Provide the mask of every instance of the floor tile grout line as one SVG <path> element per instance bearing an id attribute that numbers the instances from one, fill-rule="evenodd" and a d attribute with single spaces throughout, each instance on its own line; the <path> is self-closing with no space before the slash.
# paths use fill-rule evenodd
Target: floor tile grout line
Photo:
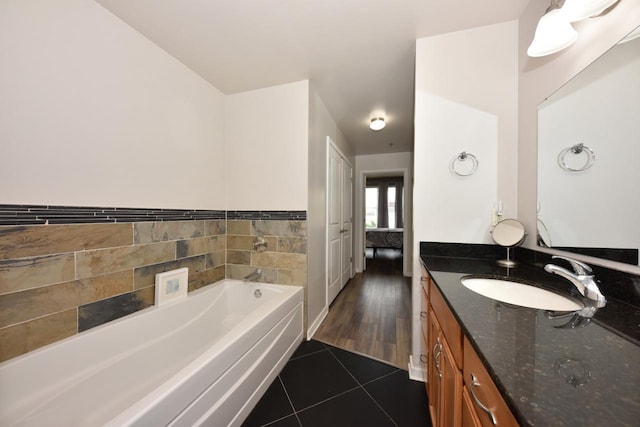
<path id="1" fill-rule="evenodd" d="M 329 352 L 333 357 L 347 372 L 356 382 L 359 386 L 363 386 L 362 385 L 358 380 L 351 372 L 340 360 L 330 349 Z"/>
<path id="2" fill-rule="evenodd" d="M 295 414 L 290 414 L 283 417 L 276 419 L 265 424 L 261 424 L 260 427 L 266 427 L 274 425 L 274 424 L 283 420 Z"/>
<path id="3" fill-rule="evenodd" d="M 280 382 L 281 386 L 282 386 L 286 396 L 294 415 L 296 418 L 300 427 L 302 427 L 302 424 L 297 414 L 295 406 L 293 404 L 289 394 L 284 383 L 281 378 L 279 374 L 277 378 Z"/>
<path id="4" fill-rule="evenodd" d="M 371 399 L 374 403 L 387 417 L 393 424 L 394 426 L 399 427 L 395 421 L 367 391 L 364 386 L 359 383 L 356 387 L 346 390 L 333 396 L 301 409 L 296 411 L 294 406 L 294 413 L 299 422 L 300 426 L 303 426 L 298 416 L 299 413 L 307 410 L 332 400 L 341 397 L 350 392 L 360 389 Z M 392 374 L 391 373 L 379 378 L 380 379 Z M 369 384 L 375 380 L 366 383 Z M 398 370 L 393 372 L 397 372 Z M 288 398 L 288 392 L 287 395 Z"/>
<path id="5" fill-rule="evenodd" d="M 395 420 L 390 416 L 387 412 L 366 389 L 363 386 L 361 387 L 366 394 L 375 404 L 388 418 L 394 425 L 394 426 L 399 427 Z"/>
<path id="6" fill-rule="evenodd" d="M 324 349 L 311 352 L 311 353 L 304 354 L 296 357 L 293 357 L 288 361 L 300 359 L 311 355 L 317 354 L 324 351 L 329 351 L 329 349 L 328 348 L 324 348 Z"/>
<path id="7" fill-rule="evenodd" d="M 397 369 L 391 372 L 374 379 L 362 384 L 363 387 L 368 385 L 372 383 L 387 377 L 396 373 L 403 370 L 399 369 L 401 368 L 397 368 Z"/>
<path id="8" fill-rule="evenodd" d="M 359 385 L 356 386 L 351 388 L 335 395 L 318 402 L 296 411 L 296 415 L 301 412 L 302 412 L 319 405 L 327 402 L 336 398 L 338 398 L 348 393 L 363 387 Z"/>
<path id="9" fill-rule="evenodd" d="M 382 407 L 371 395 L 364 387 L 360 382 L 351 372 L 340 360 L 332 351 L 328 351 L 336 360 L 347 372 L 356 382 L 359 386 L 364 392 L 374 403 L 388 418 L 394 425 L 394 426 L 399 427 L 395 421 Z M 393 372 L 378 378 L 375 380 L 369 381 L 367 384 L 392 374 L 398 371 L 399 369 L 393 370 Z"/>
<path id="10" fill-rule="evenodd" d="M 331 350 L 330 352 L 332 355 L 338 362 L 349 374 L 360 386 L 364 386 L 381 379 L 393 374 L 401 370 L 401 369 L 397 367 L 392 367 L 395 369 L 391 372 L 383 375 L 374 379 L 368 381 L 364 383 L 361 383 L 351 372 L 340 360 Z"/>
<path id="11" fill-rule="evenodd" d="M 359 388 L 363 390 L 363 391 L 374 403 L 388 418 L 394 425 L 394 426 L 399 427 L 395 421 L 382 407 L 371 395 L 358 380 L 349 370 L 339 359 L 334 353 L 330 351 L 330 353 L 338 362 L 349 374 L 359 385 Z M 392 372 L 377 379 L 383 378 L 394 373 L 398 371 L 398 368 Z M 367 382 L 366 384 L 373 382 L 374 380 Z"/>

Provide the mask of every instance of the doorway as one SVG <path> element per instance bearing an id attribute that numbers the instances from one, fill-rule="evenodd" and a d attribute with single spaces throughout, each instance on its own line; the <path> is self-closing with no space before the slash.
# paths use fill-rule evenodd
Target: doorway
<path id="1" fill-rule="evenodd" d="M 365 256 L 363 262 L 363 271 L 367 268 L 367 253 L 372 252 L 374 260 L 379 250 L 397 250 L 402 260 L 404 246 L 404 177 L 401 175 L 377 176 L 365 176 L 364 201 L 364 242 Z"/>
<path id="2" fill-rule="evenodd" d="M 406 261 L 404 227 L 409 212 L 396 210 L 396 205 L 405 205 L 402 195 L 397 197 L 397 193 L 406 194 L 409 190 L 404 187 L 405 177 L 409 174 L 404 170 L 394 170 L 370 175 L 376 178 L 386 178 L 387 186 L 379 186 L 375 199 L 382 199 L 387 208 L 386 219 L 378 220 L 378 210 L 366 212 L 364 199 L 367 180 L 363 179 L 358 183 L 358 195 L 361 199 L 356 217 L 354 234 L 358 235 L 356 246 L 356 252 L 366 265 L 366 270 L 356 273 L 347 286 L 342 289 L 329 308 L 328 314 L 314 335 L 315 339 L 340 348 L 365 355 L 407 370 L 411 348 L 411 315 L 412 311 L 410 278 L 406 274 Z M 365 246 L 366 223 L 380 232 L 393 230 L 397 236 L 374 248 Z M 386 197 L 379 197 L 379 191 L 386 191 Z M 361 174 L 364 179 L 369 175 Z M 389 219 L 389 211 L 393 212 Z"/>
<path id="3" fill-rule="evenodd" d="M 411 280 L 403 275 L 402 256 L 396 249 L 379 249 L 375 259 L 371 250 L 367 250 L 368 266 L 366 271 L 355 275 L 344 289 L 339 294 L 329 309 L 328 314 L 314 335 L 315 339 L 345 350 L 365 355 L 403 369 L 407 371 L 411 346 Z"/>

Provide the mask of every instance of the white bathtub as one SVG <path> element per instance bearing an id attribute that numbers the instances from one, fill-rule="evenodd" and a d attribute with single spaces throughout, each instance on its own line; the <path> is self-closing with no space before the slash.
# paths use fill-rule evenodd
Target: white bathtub
<path id="1" fill-rule="evenodd" d="M 225 280 L 194 292 L 182 300 L 159 308 L 153 307 L 0 364 L 0 426 L 147 426 L 240 425 L 302 340 L 302 288 Z M 261 291 L 262 297 L 253 296 L 256 289 Z"/>

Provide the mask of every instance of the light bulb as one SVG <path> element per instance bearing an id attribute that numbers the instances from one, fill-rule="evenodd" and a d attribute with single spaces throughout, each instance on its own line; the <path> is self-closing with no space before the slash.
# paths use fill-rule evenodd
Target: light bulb
<path id="1" fill-rule="evenodd" d="M 538 57 L 552 54 L 568 47 L 577 40 L 577 33 L 571 25 L 567 17 L 561 9 L 554 9 L 544 15 L 538 23 L 533 40 L 526 53 L 531 57 Z"/>
<path id="2" fill-rule="evenodd" d="M 385 127 L 385 123 L 384 118 L 378 117 L 371 119 L 370 125 L 370 129 L 375 131 L 379 131 Z"/>

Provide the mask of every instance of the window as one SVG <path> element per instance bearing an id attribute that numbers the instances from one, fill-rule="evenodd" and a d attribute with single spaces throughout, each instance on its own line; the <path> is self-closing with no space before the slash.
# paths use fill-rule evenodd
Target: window
<path id="1" fill-rule="evenodd" d="M 384 178 L 367 178 L 365 194 L 365 228 L 402 228 L 403 194 L 403 177 L 386 177 Z"/>
<path id="2" fill-rule="evenodd" d="M 377 228 L 378 216 L 378 187 L 367 187 L 365 195 L 365 228 Z"/>
<path id="3" fill-rule="evenodd" d="M 388 228 L 396 228 L 396 213 L 395 209 L 396 203 L 396 190 L 395 186 L 389 186 L 387 189 L 387 202 L 388 224 Z"/>

